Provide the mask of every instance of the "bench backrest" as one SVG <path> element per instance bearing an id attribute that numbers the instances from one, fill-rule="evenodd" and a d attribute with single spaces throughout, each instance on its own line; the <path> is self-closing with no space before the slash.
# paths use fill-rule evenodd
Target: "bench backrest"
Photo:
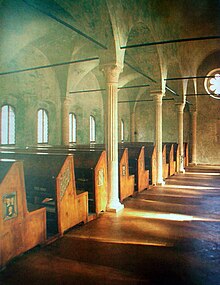
<path id="1" fill-rule="evenodd" d="M 1 180 L 0 178 L 0 267 L 12 258 L 24 252 L 45 241 L 46 237 L 46 209 L 44 208 L 34 211 L 29 213 L 27 209 L 26 195 L 24 183 L 24 175 L 22 161 L 7 162 L 0 159 Z"/>
<path id="2" fill-rule="evenodd" d="M 72 218 L 75 214 L 74 209 L 70 207 L 76 197 L 76 191 L 74 169 L 73 155 L 31 153 L 13 152 L 4 153 L 0 152 L 0 157 L 18 159 L 23 161 L 24 169 L 25 184 L 28 202 L 33 204 L 44 205 L 47 204 L 42 202 L 46 199 L 50 199 L 54 201 L 54 205 L 55 209 L 58 227 L 58 232 L 61 234 L 70 227 L 73 226 L 72 222 Z"/>

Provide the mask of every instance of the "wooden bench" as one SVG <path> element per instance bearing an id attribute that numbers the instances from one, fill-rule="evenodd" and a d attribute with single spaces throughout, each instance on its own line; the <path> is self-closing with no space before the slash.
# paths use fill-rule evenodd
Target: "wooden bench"
<path id="1" fill-rule="evenodd" d="M 176 173 L 178 173 L 179 169 L 180 161 L 179 146 L 178 143 L 173 143 L 174 156 L 175 172 Z"/>
<path id="2" fill-rule="evenodd" d="M 89 212 L 98 214 L 106 210 L 107 202 L 107 159 L 106 152 L 103 145 L 89 144 L 91 145 L 83 145 L 61 146 L 46 146 L 30 147 L 26 150 L 29 152 L 32 151 L 36 151 L 40 153 L 66 154 L 72 154 L 74 155 L 76 186 L 77 191 L 88 191 Z"/>
<path id="3" fill-rule="evenodd" d="M 163 179 L 164 179 L 168 178 L 169 174 L 169 163 L 167 163 L 167 153 L 166 144 L 163 144 L 162 151 L 163 167 Z"/>
<path id="4" fill-rule="evenodd" d="M 0 160 L 0 268 L 4 266 L 11 259 L 25 252 L 39 244 L 45 243 L 46 237 L 46 209 L 42 208 L 31 212 L 28 211 L 27 206 L 24 178 L 23 165 L 21 161 L 8 161 Z"/>
<path id="5" fill-rule="evenodd" d="M 157 173 L 156 166 L 156 151 L 155 146 L 153 142 L 133 142 L 134 146 L 140 146 L 140 147 L 144 146 L 144 150 L 145 168 L 147 170 L 149 170 L 149 184 L 152 185 L 156 185 L 156 177 Z"/>
<path id="6" fill-rule="evenodd" d="M 167 161 L 169 165 L 168 176 L 170 176 L 174 175 L 176 171 L 175 170 L 176 164 L 174 158 L 174 144 L 172 143 L 165 143 L 166 145 L 166 161 Z"/>
<path id="7" fill-rule="evenodd" d="M 106 151 L 97 150 L 73 149 L 69 151 L 74 154 L 75 163 L 75 167 L 76 185 L 77 189 L 84 190 L 88 191 L 89 195 L 89 212 L 98 214 L 103 211 L 106 211 L 107 201 L 107 162 Z"/>
<path id="8" fill-rule="evenodd" d="M 128 152 L 128 148 L 124 148 L 126 149 L 119 149 L 119 153 L 118 157 L 119 161 L 119 197 L 121 202 L 126 198 L 133 195 L 134 193 L 135 178 L 134 175 L 130 175 L 129 172 L 129 167 Z"/>
<path id="9" fill-rule="evenodd" d="M 135 190 L 139 192 L 140 192 L 149 187 L 149 172 L 150 171 L 145 168 L 145 153 L 144 146 L 138 145 L 134 143 L 129 143 L 125 142 L 127 143 L 121 143 L 119 144 L 119 148 L 123 148 L 127 147 L 128 148 L 129 162 L 129 173 L 135 175 Z"/>
<path id="10" fill-rule="evenodd" d="M 107 200 L 107 164 L 106 151 L 104 151 L 104 145 L 88 144 L 90 145 L 84 144 L 86 145 L 54 146 L 49 147 L 45 146 L 41 147 L 37 147 L 37 150 L 41 152 L 56 153 L 74 154 L 75 164 L 75 169 L 76 185 L 77 191 L 88 191 L 89 212 L 98 214 L 101 212 L 106 210 Z"/>
<path id="11" fill-rule="evenodd" d="M 98 214 L 106 210 L 107 202 L 107 157 L 106 152 L 103 144 L 93 144 L 77 145 L 73 145 L 65 146 L 58 145 L 60 146 L 47 146 L 28 147 L 27 150 L 29 152 L 36 151 L 40 153 L 69 154 L 73 154 L 75 161 L 75 168 L 76 186 L 77 190 L 88 191 L 89 199 L 89 212 Z"/>
<path id="12" fill-rule="evenodd" d="M 156 163 L 156 149 L 154 144 L 152 143 L 146 143 L 144 144 L 145 150 L 145 160 L 146 168 L 149 169 L 149 181 L 151 185 L 156 185 L 157 174 Z"/>
<path id="13" fill-rule="evenodd" d="M 22 153 L 21 151 L 15 152 L 4 152 L 0 151 L 0 158 L 11 158 L 23 160 L 26 190 L 27 194 L 28 207 L 31 209 L 38 207 L 46 206 L 47 212 L 47 227 L 48 237 L 58 233 L 61 235 L 70 228 L 82 222 L 86 223 L 88 220 L 88 193 L 77 193 L 75 185 L 74 165 L 73 156 L 71 155 L 46 154 L 32 153 Z"/>
<path id="14" fill-rule="evenodd" d="M 184 168 L 188 166 L 189 164 L 189 151 L 188 144 L 186 141 L 184 144 Z"/>

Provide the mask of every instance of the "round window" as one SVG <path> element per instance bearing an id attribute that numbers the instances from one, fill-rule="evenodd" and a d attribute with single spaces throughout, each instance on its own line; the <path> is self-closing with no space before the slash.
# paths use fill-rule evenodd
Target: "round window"
<path id="1" fill-rule="evenodd" d="M 204 85 L 206 92 L 212 97 L 216 99 L 220 99 L 220 68 L 216 69 L 215 69 L 208 73 L 206 79 L 205 77 Z"/>

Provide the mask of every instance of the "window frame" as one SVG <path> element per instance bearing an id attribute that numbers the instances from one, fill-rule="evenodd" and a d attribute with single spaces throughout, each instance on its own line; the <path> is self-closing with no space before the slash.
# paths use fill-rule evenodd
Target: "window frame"
<path id="1" fill-rule="evenodd" d="M 72 112 L 70 112 L 69 115 L 69 143 L 76 143 L 77 141 L 77 121 L 76 114 Z"/>
<path id="2" fill-rule="evenodd" d="M 212 70 L 206 75 L 206 77 L 204 81 L 204 87 L 208 95 L 209 94 L 212 98 L 216 99 L 220 99 L 220 95 L 211 90 L 210 86 L 213 85 L 211 82 L 212 79 L 216 77 L 217 74 L 219 79 L 220 72 L 220 68 L 217 68 Z"/>
<path id="3" fill-rule="evenodd" d="M 124 129 L 125 131 L 124 127 L 125 123 L 124 125 L 124 121 L 125 120 L 121 119 L 120 132 L 120 136 L 121 142 L 124 142 L 125 134 Z"/>
<path id="4" fill-rule="evenodd" d="M 96 121 L 94 116 L 92 115 L 90 115 L 90 130 L 89 128 L 90 132 L 90 143 L 95 143 L 96 141 Z"/>
<path id="5" fill-rule="evenodd" d="M 49 115 L 47 110 L 43 108 L 39 108 L 41 109 L 38 109 L 37 114 L 37 144 L 49 144 Z M 42 131 L 41 129 L 42 133 L 41 135 L 42 139 L 42 142 L 39 141 L 39 112 L 42 111 L 42 116 L 41 120 L 42 119 L 41 125 Z M 45 138 L 45 127 L 46 127 L 46 132 L 47 130 L 46 137 L 46 141 Z M 45 118 L 47 119 L 46 122 L 47 125 L 45 126 L 44 123 L 45 125 Z"/>
<path id="6" fill-rule="evenodd" d="M 3 145 L 15 145 L 16 143 L 16 110 L 12 105 L 8 104 L 5 104 L 1 106 L 0 113 L 0 144 Z M 3 108 L 7 107 L 7 124 L 6 128 L 7 134 L 6 141 L 7 142 L 3 143 L 3 137 L 2 133 L 4 128 L 3 127 Z M 12 118 L 11 115 L 9 114 L 13 114 Z M 11 135 L 12 137 L 12 143 L 11 140 Z M 10 121 L 13 120 L 12 122 Z"/>

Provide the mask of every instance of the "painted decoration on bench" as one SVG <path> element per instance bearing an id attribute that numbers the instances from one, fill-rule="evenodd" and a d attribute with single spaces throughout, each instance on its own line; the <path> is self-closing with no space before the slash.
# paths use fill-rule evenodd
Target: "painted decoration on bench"
<path id="1" fill-rule="evenodd" d="M 68 166 L 65 170 L 63 174 L 61 175 L 60 182 L 60 200 L 62 200 L 64 196 L 70 181 L 71 176 L 70 175 L 70 166 Z"/>
<path id="2" fill-rule="evenodd" d="M 98 172 L 98 186 L 102 186 L 104 183 L 104 169 L 100 169 Z"/>
<path id="3" fill-rule="evenodd" d="M 122 176 L 126 176 L 126 165 L 122 165 Z"/>
<path id="4" fill-rule="evenodd" d="M 8 220 L 17 217 L 17 196 L 16 192 L 15 192 L 8 194 L 4 194 L 3 197 L 3 201 L 2 199 L 3 205 L 3 220 Z"/>

